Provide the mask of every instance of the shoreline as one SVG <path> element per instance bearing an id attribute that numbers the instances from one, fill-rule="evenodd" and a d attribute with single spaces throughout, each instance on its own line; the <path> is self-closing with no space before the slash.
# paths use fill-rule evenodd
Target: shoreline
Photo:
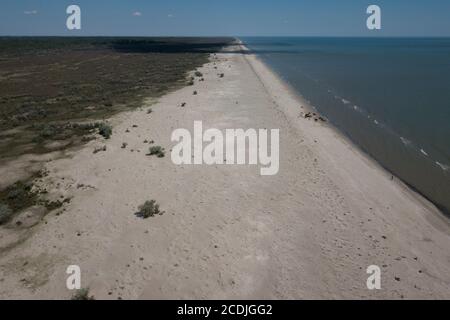
<path id="1" fill-rule="evenodd" d="M 366 156 L 375 162 L 385 171 L 386 171 L 401 182 L 404 186 L 424 199 L 424 201 L 428 202 L 435 206 L 441 215 L 446 219 L 450 219 L 450 209 L 442 199 L 433 199 L 433 195 L 429 194 L 433 191 L 421 191 L 419 182 L 412 180 L 409 183 L 406 178 L 401 177 L 394 171 L 390 169 L 379 160 L 376 155 L 372 153 L 361 145 L 356 142 L 351 135 L 346 133 L 342 130 L 338 126 L 334 125 L 332 121 L 328 121 L 328 124 L 341 135 L 345 139 Z M 270 66 L 270 64 L 264 61 L 263 57 L 258 57 L 258 55 L 254 54 L 257 58 L 269 68 L 288 88 L 287 90 L 291 92 L 293 95 L 297 96 L 299 100 L 309 105 L 309 111 L 321 114 L 319 110 L 314 106 L 312 106 L 308 100 L 303 97 L 301 90 L 300 91 L 295 88 L 283 78 L 283 76 Z M 443 171 L 443 175 L 446 175 L 445 168 L 441 163 L 431 158 L 427 160 L 430 160 L 433 166 L 439 166 Z M 423 149 L 419 149 L 420 152 L 424 153 Z M 399 135 L 397 136 L 401 139 L 404 139 Z M 414 186 L 418 183 L 418 187 Z M 250 52 L 250 49 L 245 49 Z M 241 40 L 240 43 L 244 43 Z M 428 157 L 428 154 L 424 154 Z"/>
<path id="2" fill-rule="evenodd" d="M 449 299 L 450 268 L 447 259 L 450 236 L 450 224 L 441 220 L 434 207 L 397 181 L 391 182 L 386 171 L 331 126 L 299 117 L 299 102 L 306 107 L 305 101 L 298 99 L 284 82 L 255 56 L 231 52 L 211 56 L 210 62 L 199 69 L 205 80 L 167 94 L 154 103 L 143 104 L 142 110 L 126 111 L 112 118 L 113 134 L 110 140 L 89 142 L 83 149 L 72 153 L 70 158 L 59 159 L 46 164 L 49 175 L 41 181 L 53 197 L 70 197 L 72 201 L 44 218 L 45 222 L 35 226 L 29 238 L 0 255 L 0 298 L 35 299 L 69 298 L 72 294 L 65 286 L 67 265 L 79 265 L 82 271 L 82 287 L 89 287 L 96 299 L 362 299 L 417 299 Z M 172 145 L 169 137 L 175 128 L 192 128 L 194 120 L 202 120 L 205 126 L 213 128 L 280 128 L 280 172 L 275 176 L 261 177 L 256 167 L 248 166 L 176 166 L 171 162 L 169 153 L 162 159 L 146 156 L 150 139 L 169 150 Z M 133 215 L 139 206 L 151 199 L 156 200 L 165 214 L 142 220 Z M 382 290 L 368 291 L 366 267 L 378 264 L 382 271 Z M 15 243 L 14 233 L 1 230 L 0 244 Z M 103 146 L 107 147 L 105 151 L 92 153 Z M 150 107 L 154 110 L 149 116 L 146 109 Z"/>
<path id="3" fill-rule="evenodd" d="M 432 208 L 442 218 L 448 223 L 450 223 L 450 211 L 446 208 L 433 201 L 423 193 L 412 185 L 403 180 L 377 160 L 368 152 L 364 150 L 361 146 L 352 141 L 352 139 L 344 133 L 330 121 L 327 119 L 326 125 L 344 140 L 345 143 L 351 145 L 353 149 L 359 151 L 361 157 L 363 157 L 370 161 L 380 169 L 398 180 L 399 185 L 418 197 L 418 200 L 426 206 Z M 308 112 L 314 112 L 320 115 L 321 114 L 319 110 L 310 104 L 306 98 L 304 98 L 302 94 L 286 81 L 274 70 L 256 54 L 251 53 L 250 56 L 257 60 L 260 63 L 264 65 L 285 88 L 285 90 L 303 105 Z M 252 51 L 242 44 L 243 50 L 248 52 Z"/>
<path id="4" fill-rule="evenodd" d="M 387 176 L 391 175 L 396 179 L 399 187 L 410 193 L 412 197 L 416 199 L 419 203 L 428 208 L 441 219 L 450 227 L 450 218 L 446 213 L 446 208 L 442 207 L 435 203 L 425 195 L 411 185 L 404 181 L 384 166 L 371 155 L 351 140 L 351 138 L 342 132 L 327 119 L 325 126 L 332 131 L 338 138 L 342 140 L 344 144 L 350 145 L 351 149 L 357 153 L 359 157 L 361 157 L 379 170 L 383 174 Z M 265 62 L 255 54 L 251 54 L 250 56 L 265 67 L 289 94 L 302 105 L 303 105 L 308 112 L 315 112 L 320 115 L 320 112 L 305 99 L 300 92 L 299 92 L 288 83 Z M 244 46 L 245 50 L 251 51 L 250 50 Z"/>

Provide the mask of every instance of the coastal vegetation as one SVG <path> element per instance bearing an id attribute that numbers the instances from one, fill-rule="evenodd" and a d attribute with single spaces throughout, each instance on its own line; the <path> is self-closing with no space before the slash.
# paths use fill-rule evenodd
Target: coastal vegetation
<path id="1" fill-rule="evenodd" d="M 160 215 L 164 214 L 164 211 L 161 211 L 159 206 L 156 202 L 155 200 L 151 200 L 147 201 L 137 209 L 140 209 L 134 214 L 138 217 L 145 219 L 152 217 L 156 215 Z"/>
<path id="2" fill-rule="evenodd" d="M 82 37 L 0 37 L 0 165 L 4 165 L 26 154 L 40 155 L 80 145 L 99 138 L 109 139 L 113 133 L 112 126 L 104 120 L 119 112 L 142 106 L 144 99 L 160 97 L 170 91 L 189 84 L 194 80 L 187 75 L 208 61 L 209 53 L 215 52 L 234 40 L 230 38 L 148 38 Z M 28 178 L 0 188 L 0 224 L 5 224 L 17 213 L 35 205 L 40 205 L 49 210 L 62 206 L 65 200 L 51 202 L 45 199 L 46 190 L 36 190 L 33 183 L 39 174 L 38 170 L 30 174 Z M 154 146 L 149 154 L 164 158 L 164 148 Z M 94 153 L 106 151 L 106 146 L 95 148 Z M 146 113 L 153 113 L 150 107 Z M 127 148 L 125 142 L 121 148 Z"/>
<path id="3" fill-rule="evenodd" d="M 73 125 L 88 120 L 104 119 L 120 111 L 140 106 L 145 98 L 162 96 L 169 91 L 188 84 L 192 80 L 186 77 L 188 72 L 195 69 L 208 61 L 208 53 L 215 52 L 233 39 L 226 38 L 85 38 L 5 37 L 0 39 L 0 132 L 2 136 L 0 140 L 0 160 L 28 153 L 40 154 L 49 152 L 48 141 L 69 141 L 62 148 L 86 142 L 82 138 L 90 128 L 77 127 Z M 110 133 L 108 127 L 101 127 L 101 134 L 107 137 Z"/>
<path id="4" fill-rule="evenodd" d="M 95 300 L 94 296 L 90 295 L 89 294 L 89 288 L 82 288 L 78 290 L 77 290 L 75 294 L 72 296 L 71 300 Z"/>
<path id="5" fill-rule="evenodd" d="M 149 154 L 150 156 L 155 155 L 159 158 L 163 158 L 165 155 L 165 149 L 160 146 L 153 146 L 149 148 Z"/>

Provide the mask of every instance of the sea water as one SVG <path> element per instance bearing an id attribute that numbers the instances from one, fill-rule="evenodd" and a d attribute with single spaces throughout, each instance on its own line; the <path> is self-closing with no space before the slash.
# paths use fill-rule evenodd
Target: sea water
<path id="1" fill-rule="evenodd" d="M 450 38 L 310 38 L 288 37 L 242 37 L 241 40 L 268 65 L 305 98 L 335 126 L 345 134 L 364 151 L 373 157 L 384 167 L 434 203 L 445 213 L 450 213 Z"/>

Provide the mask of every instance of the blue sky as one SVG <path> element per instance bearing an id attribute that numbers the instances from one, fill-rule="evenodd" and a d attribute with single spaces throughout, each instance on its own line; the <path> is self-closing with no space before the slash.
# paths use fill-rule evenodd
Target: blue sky
<path id="1" fill-rule="evenodd" d="M 0 35 L 88 35 L 181 36 L 214 36 L 219 35 L 242 36 L 402 36 L 450 36 L 450 0 L 294 0 L 115 0 L 0 0 Z M 66 27 L 66 7 L 71 4 L 80 5 L 82 12 L 82 31 L 68 31 Z M 365 22 L 367 17 L 366 8 L 371 4 L 378 4 L 382 10 L 382 31 L 368 31 Z"/>

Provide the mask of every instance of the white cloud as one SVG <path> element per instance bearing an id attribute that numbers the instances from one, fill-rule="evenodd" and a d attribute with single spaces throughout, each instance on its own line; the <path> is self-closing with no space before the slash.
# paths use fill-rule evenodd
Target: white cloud
<path id="1" fill-rule="evenodd" d="M 138 11 L 134 11 L 136 12 L 133 12 L 133 16 L 142 16 L 142 13 Z"/>
<path id="2" fill-rule="evenodd" d="M 167 18 L 168 17 L 169 18 L 173 18 L 175 16 L 172 14 L 168 14 Z"/>
<path id="3" fill-rule="evenodd" d="M 34 15 L 38 13 L 38 11 L 36 10 L 31 10 L 27 11 L 24 11 L 24 14 L 27 15 Z"/>

